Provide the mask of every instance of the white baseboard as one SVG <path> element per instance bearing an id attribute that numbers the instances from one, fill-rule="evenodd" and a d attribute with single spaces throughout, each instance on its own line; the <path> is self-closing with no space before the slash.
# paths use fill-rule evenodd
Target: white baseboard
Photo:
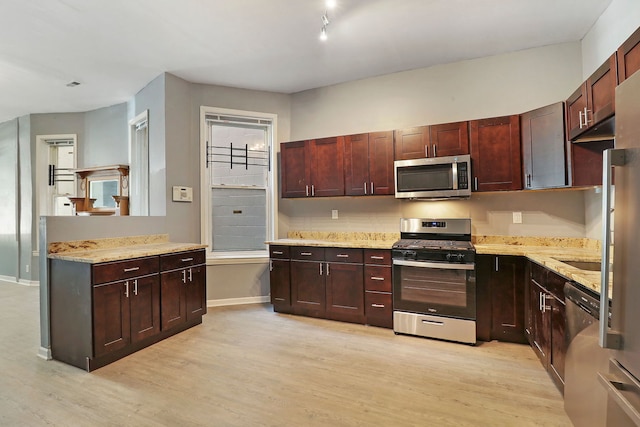
<path id="1" fill-rule="evenodd" d="M 21 285 L 25 286 L 29 286 L 36 287 L 40 285 L 39 281 L 33 281 L 22 279 L 20 279 L 16 280 L 16 278 L 12 276 L 4 276 L 0 275 L 0 281 L 8 282 L 8 283 Z"/>
<path id="2" fill-rule="evenodd" d="M 207 307 L 214 307 L 227 306 L 238 305 L 251 304 L 266 303 L 270 302 L 270 296 L 258 296 L 256 297 L 251 297 L 235 298 L 212 300 L 207 300 Z"/>
<path id="3" fill-rule="evenodd" d="M 32 287 L 38 287 L 40 286 L 40 282 L 39 281 L 35 281 L 20 279 L 18 282 L 18 284 Z"/>
<path id="4" fill-rule="evenodd" d="M 51 360 L 52 358 L 51 353 L 51 349 L 43 347 L 40 347 L 37 354 L 39 358 L 46 360 Z"/>

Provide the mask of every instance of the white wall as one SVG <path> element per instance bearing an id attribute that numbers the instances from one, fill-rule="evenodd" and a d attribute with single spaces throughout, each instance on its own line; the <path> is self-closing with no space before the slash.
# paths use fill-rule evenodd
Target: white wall
<path id="1" fill-rule="evenodd" d="M 576 42 L 545 47 L 393 74 L 346 83 L 297 93 L 292 96 L 291 139 L 296 140 L 326 136 L 402 128 L 411 126 L 450 122 L 520 113 L 563 100 L 582 82 L 580 44 Z"/>
<path id="2" fill-rule="evenodd" d="M 640 25 L 640 1 L 636 0 L 613 0 L 609 7 L 606 9 L 582 40 L 582 58 L 583 80 L 585 80 L 609 57 L 614 53 L 617 49 Z"/>

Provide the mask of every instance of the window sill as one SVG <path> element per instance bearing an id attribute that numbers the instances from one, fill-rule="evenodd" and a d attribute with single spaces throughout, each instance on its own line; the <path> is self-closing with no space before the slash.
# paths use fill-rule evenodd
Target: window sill
<path id="1" fill-rule="evenodd" d="M 225 265 L 248 264 L 257 264 L 268 263 L 269 257 L 267 253 L 262 254 L 250 254 L 241 255 L 237 254 L 221 255 L 217 255 L 207 254 L 206 265 Z"/>

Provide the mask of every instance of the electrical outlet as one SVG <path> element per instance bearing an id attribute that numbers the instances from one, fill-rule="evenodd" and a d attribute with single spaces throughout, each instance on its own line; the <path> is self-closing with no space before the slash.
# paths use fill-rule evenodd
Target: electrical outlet
<path id="1" fill-rule="evenodd" d="M 30 266 L 27 264 L 25 267 L 26 272 L 29 273 L 30 271 Z"/>
<path id="2" fill-rule="evenodd" d="M 331 218 L 334 219 L 338 219 L 338 210 L 332 210 L 331 213 Z"/>
<path id="3" fill-rule="evenodd" d="M 522 212 L 513 212 L 513 223 L 516 224 L 521 224 L 522 222 Z"/>

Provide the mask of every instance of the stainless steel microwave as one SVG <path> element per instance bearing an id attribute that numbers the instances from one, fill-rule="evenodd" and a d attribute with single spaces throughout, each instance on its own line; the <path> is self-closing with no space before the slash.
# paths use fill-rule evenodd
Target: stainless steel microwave
<path id="1" fill-rule="evenodd" d="M 425 158 L 394 161 L 395 179 L 395 198 L 422 199 L 469 198 L 471 194 L 471 162 L 470 155 Z"/>

